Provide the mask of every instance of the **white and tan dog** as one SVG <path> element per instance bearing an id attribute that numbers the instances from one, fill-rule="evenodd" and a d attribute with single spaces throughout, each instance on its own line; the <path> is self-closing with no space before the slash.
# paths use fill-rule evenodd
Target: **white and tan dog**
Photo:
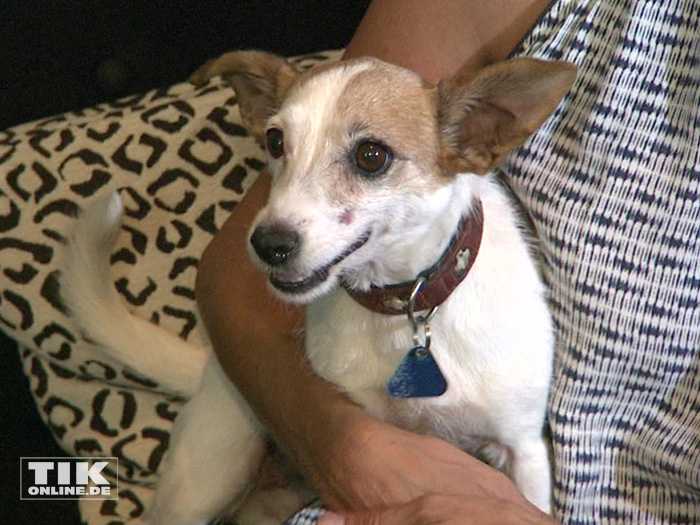
<path id="1" fill-rule="evenodd" d="M 236 90 L 243 118 L 251 133 L 266 146 L 273 183 L 268 205 L 259 213 L 251 232 L 252 257 L 268 272 L 270 287 L 285 300 L 307 304 L 307 355 L 316 372 L 346 392 L 372 414 L 407 429 L 439 436 L 504 468 L 524 495 L 541 509 L 550 511 L 550 463 L 542 435 L 553 360 L 553 333 L 544 290 L 512 202 L 489 172 L 508 151 L 522 143 L 553 111 L 572 83 L 575 69 L 566 63 L 518 59 L 491 66 L 477 73 L 464 70 L 432 87 L 407 70 L 372 59 L 335 63 L 301 73 L 284 60 L 264 53 L 229 53 L 203 67 L 193 78 L 199 84 L 220 73 Z M 127 313 L 110 286 L 108 260 L 121 215 L 119 197 L 89 209 L 72 238 L 62 289 L 64 299 L 87 335 L 128 366 L 153 378 L 172 392 L 194 395 L 177 419 L 161 481 L 146 517 L 150 524 L 201 524 L 237 511 L 248 492 L 265 450 L 265 433 L 212 356 L 204 367 L 202 352 Z M 255 497 L 238 519 L 252 523 L 277 523 L 301 501 L 289 493 L 276 492 L 273 498 Z M 151 354 L 131 349 L 154 348 Z M 201 383 L 194 393 L 203 366 Z"/>

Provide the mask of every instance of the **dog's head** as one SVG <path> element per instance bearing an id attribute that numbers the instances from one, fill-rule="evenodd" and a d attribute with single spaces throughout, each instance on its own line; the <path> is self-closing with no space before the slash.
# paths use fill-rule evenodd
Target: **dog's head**
<path id="1" fill-rule="evenodd" d="M 523 142 L 550 115 L 568 89 L 576 71 L 567 63 L 519 59 L 501 63 L 475 73 L 466 69 L 432 87 L 417 75 L 404 69 L 370 58 L 321 66 L 303 74 L 281 58 L 254 52 L 230 54 L 223 76 L 236 90 L 244 123 L 266 149 L 273 181 L 269 202 L 256 219 L 249 238 L 253 257 L 268 270 L 271 286 L 288 301 L 307 302 L 330 290 L 340 277 L 360 286 L 368 286 L 366 278 L 391 243 L 401 242 L 399 233 L 426 224 L 441 214 L 449 202 L 450 186 L 460 173 L 485 174 L 508 152 Z"/>

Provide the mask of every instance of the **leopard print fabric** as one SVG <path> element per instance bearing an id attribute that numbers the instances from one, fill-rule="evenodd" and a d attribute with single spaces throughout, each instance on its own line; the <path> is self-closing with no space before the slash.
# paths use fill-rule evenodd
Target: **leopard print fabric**
<path id="1" fill-rule="evenodd" d="M 119 524 L 140 516 L 151 494 L 163 456 L 168 447 L 171 426 L 183 402 L 161 393 L 156 383 L 136 370 L 126 370 L 82 338 L 60 301 L 58 278 L 67 238 L 78 214 L 96 194 L 118 187 L 126 209 L 122 232 L 111 258 L 115 286 L 135 315 L 149 320 L 196 344 L 207 345 L 195 307 L 194 284 L 199 256 L 263 167 L 264 154 L 242 127 L 234 93 L 216 79 L 199 90 L 186 83 L 156 90 L 113 103 L 20 126 L 0 133 L 0 279 L 0 329 L 18 342 L 25 371 L 40 413 L 63 449 L 77 456 L 117 456 L 120 461 L 119 501 L 80 501 L 82 519 L 92 524 Z M 302 68 L 338 56 L 338 51 L 299 58 Z"/>

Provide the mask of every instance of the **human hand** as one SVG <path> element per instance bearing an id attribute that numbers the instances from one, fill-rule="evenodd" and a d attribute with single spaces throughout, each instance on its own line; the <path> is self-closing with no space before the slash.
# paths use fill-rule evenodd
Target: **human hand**
<path id="1" fill-rule="evenodd" d="M 332 510 L 353 511 L 373 510 L 368 514 L 357 514 L 358 519 L 372 519 L 377 512 L 389 516 L 404 517 L 419 511 L 432 515 L 445 509 L 475 512 L 478 508 L 488 513 L 491 506 L 495 506 L 498 513 L 515 510 L 534 519 L 545 518 L 544 514 L 528 503 L 504 474 L 440 439 L 409 433 L 362 413 L 346 421 L 338 435 L 328 436 L 325 457 L 317 455 L 312 468 L 307 470 L 326 505 Z"/>
<path id="2" fill-rule="evenodd" d="M 328 513 L 319 519 L 318 525 L 418 525 L 422 524 L 467 525 L 471 524 L 486 525 L 492 524 L 505 525 L 511 524 L 552 525 L 555 521 L 534 507 L 492 498 L 434 494 L 419 498 L 407 503 L 352 513 Z"/>

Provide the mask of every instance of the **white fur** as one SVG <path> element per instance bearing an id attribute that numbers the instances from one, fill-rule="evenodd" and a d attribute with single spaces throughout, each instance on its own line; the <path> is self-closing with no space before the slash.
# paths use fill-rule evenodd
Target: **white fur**
<path id="1" fill-rule="evenodd" d="M 113 359 L 139 374 L 157 380 L 159 388 L 164 391 L 188 397 L 192 396 L 198 387 L 209 349 L 194 347 L 168 331 L 155 329 L 153 324 L 130 314 L 123 306 L 110 278 L 110 253 L 120 231 L 123 209 L 122 201 L 116 192 L 110 192 L 96 201 L 87 209 L 78 222 L 71 238 L 61 278 L 61 297 L 86 338 L 105 350 L 105 357 Z"/>
<path id="2" fill-rule="evenodd" d="M 492 178 L 464 174 L 437 188 L 411 187 L 392 192 L 379 181 L 352 209 L 353 219 L 349 225 L 338 221 L 344 205 L 329 199 L 335 177 L 343 175 L 337 160 L 348 137 L 338 130 L 334 109 L 344 85 L 368 64 L 331 69 L 292 93 L 270 124 L 285 130 L 286 158 L 271 162 L 275 179 L 269 205 L 260 212 L 257 223 L 280 219 L 296 227 L 303 239 L 303 250 L 288 273 L 302 277 L 336 257 L 366 231 L 371 231 L 370 241 L 331 270 L 327 281 L 305 295 L 285 298 L 308 304 L 307 353 L 315 372 L 342 388 L 373 415 L 401 426 L 440 436 L 471 452 L 507 459 L 509 474 L 526 497 L 543 510 L 550 511 L 550 465 L 542 434 L 552 365 L 553 333 L 543 288 L 513 208 L 506 194 Z M 200 388 L 177 419 L 165 469 L 147 519 L 153 524 L 205 523 L 234 509 L 244 496 L 263 452 L 264 433 L 213 357 L 208 361 Z M 432 323 L 433 353 L 448 381 L 448 392 L 437 398 L 393 400 L 385 394 L 384 385 L 412 345 L 410 326 L 404 316 L 385 316 L 362 308 L 336 285 L 341 274 L 358 288 L 407 281 L 432 264 L 448 244 L 461 217 L 479 198 L 483 205 L 485 222 L 480 252 L 469 275 L 440 308 Z M 190 390 L 194 378 L 180 376 L 180 364 L 201 370 L 202 354 L 151 325 L 129 317 L 107 289 L 107 261 L 114 234 L 114 212 L 99 222 L 99 209 L 78 225 L 63 283 L 66 301 L 87 333 L 126 364 L 179 392 Z M 256 498 L 253 506 L 240 515 L 255 523 L 277 522 L 282 511 L 276 509 L 263 518 L 271 500 Z M 408 160 L 395 163 L 398 175 L 417 181 L 416 165 Z M 135 333 L 151 339 L 154 358 L 145 355 L 146 344 L 129 342 Z M 293 498 L 286 512 L 301 500 Z M 277 503 L 286 499 L 274 496 Z"/>

